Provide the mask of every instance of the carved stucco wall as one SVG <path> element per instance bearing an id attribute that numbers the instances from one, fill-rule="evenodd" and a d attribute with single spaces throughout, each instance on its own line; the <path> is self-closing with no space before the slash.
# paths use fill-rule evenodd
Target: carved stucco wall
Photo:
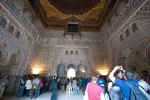
<path id="1" fill-rule="evenodd" d="M 3 17 L 7 22 L 5 27 L 0 26 L 0 49 L 2 52 L 2 58 L 0 62 L 1 67 L 2 65 L 1 70 L 2 70 L 1 73 L 2 76 L 7 74 L 12 75 L 22 75 L 26 72 L 25 70 L 26 66 L 30 51 L 32 45 L 32 41 L 33 39 L 31 35 L 26 31 L 18 21 L 12 16 L 10 14 L 5 8 L 4 6 L 0 4 L 0 18 L 2 21 Z M 12 25 L 14 28 L 13 33 L 9 32 L 9 29 Z M 20 32 L 20 36 L 16 37 L 18 36 L 16 35 L 18 31 Z M 12 57 L 14 58 L 11 58 Z"/>
<path id="2" fill-rule="evenodd" d="M 118 8 L 116 16 L 113 16 L 110 22 L 104 24 L 104 25 L 100 33 L 103 35 L 101 38 L 104 42 L 104 45 L 108 45 L 103 48 L 102 47 L 102 52 L 107 52 L 104 54 L 108 55 L 109 53 L 110 57 L 102 60 L 107 60 L 107 62 L 111 61 L 110 65 L 112 66 L 119 65 L 123 65 L 126 69 L 135 71 L 136 70 L 140 75 L 140 71 L 144 69 L 149 70 L 149 65 L 147 64 L 148 60 L 148 58 L 146 54 L 148 54 L 149 51 L 146 52 L 147 47 L 150 45 L 149 36 L 150 38 L 150 30 L 149 32 L 150 24 L 149 25 L 150 17 L 149 18 L 150 11 L 149 7 L 150 5 L 150 1 L 148 0 L 131 0 L 127 3 L 122 2 L 122 3 L 120 6 L 120 8 L 126 8 L 129 10 L 130 8 L 130 12 L 127 13 L 126 10 L 120 9 Z M 139 53 L 141 53 L 143 57 L 143 66 L 138 65 L 136 61 L 137 57 L 135 55 Z M 135 23 L 138 29 L 134 32 L 132 31 L 136 29 L 134 28 L 133 30 L 132 25 Z M 123 39 L 120 38 L 124 37 L 123 38 Z M 126 34 L 129 33 L 128 35 Z M 128 33 L 127 31 L 128 29 Z"/>
<path id="3" fill-rule="evenodd" d="M 1 0 L 1 2 L 5 8 L 9 10 L 13 17 L 15 17 L 24 28 L 29 31 L 34 38 L 35 38 L 34 45 L 30 54 L 30 57 L 27 68 L 27 71 L 32 72 L 32 70 L 33 66 L 37 66 L 34 64 L 38 64 L 42 69 L 44 73 L 47 73 L 47 71 L 43 70 L 48 68 L 51 69 L 53 61 L 53 54 L 55 58 L 56 56 L 54 52 L 56 52 L 57 48 L 56 45 L 59 46 L 64 46 L 64 49 L 69 46 L 82 46 L 82 50 L 90 63 L 89 67 L 96 66 L 96 63 L 94 65 L 94 62 L 97 62 L 100 60 L 97 56 L 96 52 L 93 56 L 93 53 L 92 48 L 94 51 L 98 50 L 99 47 L 96 46 L 99 46 L 101 44 L 101 40 L 99 40 L 100 36 L 98 33 L 90 32 L 84 32 L 83 31 L 81 39 L 79 36 L 75 36 L 74 35 L 73 40 L 71 36 L 66 36 L 64 39 L 63 34 L 63 32 L 59 31 L 55 31 L 49 30 L 51 31 L 45 31 L 35 16 L 31 9 L 27 9 L 29 8 L 28 2 L 19 1 Z M 11 9 L 15 10 L 12 13 Z M 89 48 L 89 50 L 87 50 L 84 48 Z M 43 34 L 42 36 L 40 35 L 39 34 L 39 33 Z M 44 63 L 47 62 L 48 64 Z M 28 44 L 31 45 L 31 44 L 32 43 Z M 49 60 L 49 61 L 47 60 L 48 58 Z M 44 67 L 45 65 L 46 67 L 46 68 Z M 93 58 L 94 56 L 94 60 Z"/>
<path id="4" fill-rule="evenodd" d="M 86 71 L 86 75 L 88 75 L 89 77 L 90 73 L 90 62 L 88 58 L 90 57 L 90 49 L 89 48 L 81 47 L 69 47 L 65 46 L 67 47 L 55 47 L 54 49 L 56 50 L 53 50 L 58 52 L 52 53 L 54 57 L 51 71 L 49 71 L 53 74 L 56 73 L 58 65 L 62 63 L 63 64 L 65 65 L 65 71 L 69 70 L 68 69 L 68 67 L 71 63 L 72 64 L 75 66 L 75 70 L 78 71 L 78 66 L 81 64 L 85 66 L 86 68 L 85 67 Z M 68 54 L 65 53 L 68 51 Z M 75 53 L 78 52 L 78 54 Z M 89 52 L 89 53 L 85 53 L 88 52 Z M 71 53 L 72 51 L 72 55 Z"/>
<path id="5" fill-rule="evenodd" d="M 39 69 L 39 73 L 48 76 L 46 75 L 50 75 L 50 71 L 52 68 L 53 59 L 57 56 L 54 56 L 55 52 L 57 52 L 57 50 L 54 51 L 54 49 L 53 51 L 54 47 L 49 47 L 43 46 L 36 42 L 34 42 L 32 50 L 29 61 L 27 67 L 27 72 L 28 72 L 32 74 L 35 69 Z"/>
<path id="6" fill-rule="evenodd" d="M 47 68 L 51 71 L 47 73 L 53 74 L 51 73 L 50 73 L 53 69 L 57 68 L 57 64 L 53 64 L 56 57 L 58 58 L 61 57 L 57 55 L 57 53 L 62 52 L 61 49 L 64 50 L 68 47 L 71 46 L 75 46 L 76 49 L 78 47 L 76 46 L 81 46 L 84 48 L 88 47 L 90 52 L 89 51 L 90 55 L 86 55 L 90 62 L 90 68 L 92 69 L 90 73 L 92 74 L 96 72 L 101 73 L 100 70 L 103 70 L 110 71 L 112 66 L 115 65 L 112 63 L 112 59 L 119 59 L 112 56 L 111 58 L 111 54 L 112 50 L 110 52 L 108 42 L 109 38 L 122 26 L 124 22 L 128 20 L 140 6 L 141 5 L 143 4 L 144 0 L 139 0 L 141 1 L 135 0 L 131 0 L 128 2 L 122 2 L 119 6 L 116 12 L 109 22 L 109 19 L 108 22 L 104 24 L 104 25 L 100 33 L 86 32 L 81 32 L 82 36 L 81 38 L 77 36 L 73 37 L 73 40 L 71 36 L 69 36 L 63 37 L 63 31 L 52 31 L 54 30 L 47 31 L 49 30 L 45 31 L 43 30 L 41 24 L 37 21 L 33 22 L 36 23 L 35 27 L 41 29 L 37 31 L 40 32 L 43 34 L 40 38 L 37 34 L 37 40 L 42 47 L 40 51 L 39 49 L 40 55 L 38 59 L 39 60 L 41 64 L 47 61 L 47 62 L 51 63 L 48 65 L 48 64 L 44 66 L 50 66 Z M 39 47 L 38 45 L 36 48 L 35 46 L 34 53 Z M 62 47 L 56 47 L 56 45 L 59 46 L 64 46 Z M 87 52 L 85 51 L 87 50 L 83 49 L 84 52 Z M 33 61 L 34 59 L 34 57 L 30 57 L 32 58 Z M 46 60 L 47 57 L 50 60 Z"/>
<path id="7" fill-rule="evenodd" d="M 148 31 L 149 25 L 149 11 L 149 5 L 148 0 L 125 0 L 121 3 L 117 9 L 114 9 L 114 13 L 113 16 L 108 16 L 108 21 L 105 23 L 100 32 L 82 32 L 82 37 L 76 36 L 73 37 L 69 36 L 63 37 L 63 31 L 44 30 L 40 22 L 31 8 L 27 0 L 0 0 L 1 3 L 4 9 L 0 9 L 8 13 L 6 15 L 12 14 L 9 16 L 14 19 L 15 23 L 21 26 L 21 28 L 24 32 L 26 39 L 26 43 L 24 38 L 21 43 L 19 40 L 19 46 L 25 47 L 26 49 L 22 51 L 21 56 L 24 56 L 21 65 L 24 70 L 25 67 L 27 72 L 32 73 L 33 68 L 37 68 L 41 70 L 43 74 L 48 75 L 53 74 L 53 68 L 55 72 L 60 59 L 62 59 L 62 55 L 66 49 L 73 50 L 73 51 L 77 50 L 82 53 L 79 59 L 86 59 L 86 65 L 89 66 L 89 74 L 93 74 L 96 72 L 101 73 L 101 69 L 103 71 L 109 72 L 114 65 L 119 64 L 123 64 L 125 61 L 125 67 L 131 64 L 130 58 L 135 56 L 130 57 L 131 52 L 137 51 L 141 53 L 144 57 L 145 62 L 148 62 L 148 58 L 145 52 L 147 47 L 149 46 L 149 29 Z M 136 32 L 132 34 L 132 29 L 131 27 L 132 23 L 136 23 L 138 28 Z M 130 36 L 126 38 L 125 33 L 124 32 L 129 28 Z M 120 38 L 120 34 L 123 34 L 125 39 L 121 43 L 119 40 Z M 13 44 L 13 47 L 16 48 L 17 42 L 13 42 L 9 42 L 9 44 Z M 2 40 L 7 43 L 8 43 L 8 40 Z M 27 63 L 27 60 L 29 54 L 30 57 Z M 77 58 L 74 63 L 78 62 Z M 129 66 L 125 68 L 130 69 Z M 11 35 L 9 38 L 13 38 Z M 18 39 L 13 39 L 15 41 Z M 4 46 L 5 43 L 1 45 Z M 34 42 L 33 40 L 34 37 Z M 137 53 L 132 53 L 135 54 Z M 63 62 L 66 63 L 68 62 Z"/>
<path id="8" fill-rule="evenodd" d="M 82 64 L 86 66 L 87 70 L 87 75 L 90 75 L 91 57 L 90 53 L 90 49 L 86 47 L 87 48 L 81 47 L 74 47 L 64 46 L 60 47 L 56 46 L 51 47 L 47 46 L 40 46 L 40 44 L 34 44 L 34 47 L 32 52 L 31 53 L 31 57 L 28 63 L 28 72 L 33 73 L 31 72 L 35 69 L 33 68 L 38 68 L 42 71 L 39 73 L 46 75 L 52 75 L 56 73 L 57 72 L 57 68 L 59 64 L 63 63 L 65 65 L 65 69 L 67 72 L 67 68 L 69 64 L 73 64 L 75 66 L 76 70 L 78 70 L 77 68 L 79 64 Z M 66 50 L 68 50 L 68 54 L 66 56 Z M 73 54 L 70 54 L 71 50 L 73 51 Z M 76 51 L 78 51 L 78 55 L 75 54 Z"/>

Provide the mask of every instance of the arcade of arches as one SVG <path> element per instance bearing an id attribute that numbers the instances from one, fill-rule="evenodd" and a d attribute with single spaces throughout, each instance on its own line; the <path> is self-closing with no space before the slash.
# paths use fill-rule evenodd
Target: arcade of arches
<path id="1" fill-rule="evenodd" d="M 56 5 L 58 1 L 52 0 L 0 0 L 0 75 L 21 76 L 25 74 L 39 74 L 45 76 L 50 76 L 56 74 L 60 76 L 66 76 L 70 77 L 75 76 L 90 76 L 96 73 L 102 75 L 107 76 L 112 69 L 116 65 L 122 65 L 125 69 L 138 72 L 141 76 L 141 70 L 146 70 L 150 72 L 150 0 L 94 0 L 90 7 L 90 2 L 83 3 L 87 0 L 83 0 L 77 9 L 76 6 L 70 6 L 70 10 L 66 9 L 68 6 L 62 7 L 68 2 L 73 5 L 80 1 L 78 0 L 73 0 L 72 3 L 67 0 L 62 1 L 62 6 Z M 80 8 L 84 9 L 80 13 Z M 86 3 L 88 6 L 85 6 Z"/>

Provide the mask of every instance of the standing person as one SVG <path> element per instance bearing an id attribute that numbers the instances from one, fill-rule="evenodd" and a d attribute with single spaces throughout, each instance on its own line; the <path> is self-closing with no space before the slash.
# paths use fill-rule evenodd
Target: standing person
<path id="1" fill-rule="evenodd" d="M 82 89 L 82 84 L 83 82 L 82 77 L 79 77 L 78 81 L 79 87 L 79 89 Z"/>
<path id="2" fill-rule="evenodd" d="M 84 81 L 84 92 L 86 88 L 88 83 L 89 83 L 89 80 L 87 76 L 85 76 Z"/>
<path id="3" fill-rule="evenodd" d="M 92 76 L 90 84 L 89 82 L 86 88 L 86 91 L 85 92 L 87 92 L 88 98 L 88 100 L 104 100 L 104 98 L 103 89 L 96 83 L 97 81 L 97 77 L 93 76 Z M 87 93 L 85 93 L 85 94 L 86 94 Z"/>
<path id="4" fill-rule="evenodd" d="M 66 92 L 67 82 L 67 77 L 64 77 L 64 88 Z"/>
<path id="5" fill-rule="evenodd" d="M 150 85 L 147 83 L 142 79 L 141 79 L 137 73 L 133 74 L 135 75 L 135 77 L 138 81 L 140 90 L 144 93 L 147 98 L 150 98 L 150 95 L 148 91 L 150 91 Z"/>
<path id="6" fill-rule="evenodd" d="M 120 87 L 122 95 L 123 95 L 122 98 L 122 100 L 130 100 L 131 95 L 130 97 L 131 94 L 131 88 L 127 85 L 130 84 L 132 86 L 138 86 L 138 81 L 137 80 L 132 77 L 134 77 L 133 73 L 132 73 L 129 71 L 125 71 L 124 78 L 126 80 L 121 80 L 116 78 L 114 75 L 114 72 L 115 74 L 116 70 L 121 69 L 119 70 L 123 70 L 122 66 L 116 66 L 113 70 L 109 75 L 109 77 L 113 83 L 114 83 L 118 86 Z M 145 98 L 144 96 L 145 100 L 148 100 Z M 126 84 L 127 83 L 129 84 Z"/>
<path id="7" fill-rule="evenodd" d="M 18 93 L 18 97 L 22 97 L 25 89 L 25 86 L 26 80 L 24 75 L 23 77 L 21 77 L 20 83 L 20 87 Z"/>
<path id="8" fill-rule="evenodd" d="M 38 95 L 39 97 L 42 92 L 43 84 L 43 79 L 40 75 L 39 77 L 39 81 L 38 88 Z"/>
<path id="9" fill-rule="evenodd" d="M 38 87 L 38 85 L 40 81 L 37 77 L 36 75 L 34 79 L 33 79 L 31 92 L 31 97 L 30 98 L 32 99 L 34 95 L 34 99 L 38 98 L 37 97 Z"/>
<path id="10" fill-rule="evenodd" d="M 62 75 L 60 78 L 60 85 L 59 83 L 60 90 L 64 89 L 61 87 L 64 86 L 64 79 Z"/>
<path id="11" fill-rule="evenodd" d="M 102 88 L 104 91 L 105 94 L 106 90 L 106 83 L 104 79 L 103 79 L 99 77 L 101 76 L 97 75 L 98 80 L 97 78 L 97 84 L 102 87 Z"/>
<path id="12" fill-rule="evenodd" d="M 72 90 L 72 78 L 71 77 L 67 79 L 67 86 L 68 94 L 71 94 Z"/>
<path id="13" fill-rule="evenodd" d="M 9 85 L 8 76 L 4 76 L 4 78 L 0 79 L 0 99 L 2 96 L 6 86 Z"/>
<path id="14" fill-rule="evenodd" d="M 27 80 L 25 85 L 26 89 L 26 98 L 30 97 L 29 96 L 30 90 L 32 87 L 32 82 L 30 77 L 28 75 Z"/>
<path id="15" fill-rule="evenodd" d="M 119 86 L 118 86 L 114 83 L 111 81 L 108 83 L 108 89 L 109 95 L 111 100 L 122 100 L 121 90 Z M 117 79 L 123 79 L 123 71 L 119 69 L 120 70 L 116 70 L 114 74 L 114 77 Z"/>
<path id="16" fill-rule="evenodd" d="M 72 82 L 73 94 L 76 95 L 78 93 L 77 88 L 77 83 L 76 78 L 73 78 Z"/>
<path id="17" fill-rule="evenodd" d="M 50 88 L 52 91 L 51 100 L 57 100 L 57 76 L 54 75 L 52 78 L 52 80 L 50 84 Z"/>
<path id="18" fill-rule="evenodd" d="M 144 70 L 143 69 L 142 74 L 143 74 L 142 79 L 150 85 L 150 74 L 149 76 L 148 71 Z"/>
<path id="19" fill-rule="evenodd" d="M 46 86 L 47 85 L 46 87 L 48 92 L 52 91 L 50 89 L 51 77 L 48 77 L 47 82 Z"/>
<path id="20" fill-rule="evenodd" d="M 46 93 L 47 92 L 46 87 L 47 89 L 48 80 L 46 80 L 45 76 L 43 79 L 43 92 Z"/>

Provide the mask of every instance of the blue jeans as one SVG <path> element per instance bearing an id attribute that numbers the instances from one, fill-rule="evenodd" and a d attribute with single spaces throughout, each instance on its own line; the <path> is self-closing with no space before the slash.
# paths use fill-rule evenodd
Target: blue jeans
<path id="1" fill-rule="evenodd" d="M 78 94 L 77 88 L 73 88 L 73 94 Z"/>
<path id="2" fill-rule="evenodd" d="M 18 93 L 18 96 L 23 96 L 23 91 L 24 93 L 25 86 L 20 86 Z"/>
<path id="3" fill-rule="evenodd" d="M 52 89 L 52 91 L 51 100 L 57 100 L 57 89 Z"/>
<path id="4" fill-rule="evenodd" d="M 40 87 L 38 87 L 38 96 L 40 96 Z"/>
<path id="5" fill-rule="evenodd" d="M 29 97 L 30 89 L 27 89 L 26 92 L 26 97 Z"/>

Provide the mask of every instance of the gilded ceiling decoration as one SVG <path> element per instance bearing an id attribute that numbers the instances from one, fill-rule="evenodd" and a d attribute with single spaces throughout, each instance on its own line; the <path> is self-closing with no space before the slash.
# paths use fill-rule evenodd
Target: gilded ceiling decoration
<path id="1" fill-rule="evenodd" d="M 98 4 L 101 0 L 48 0 L 50 3 L 51 4 L 55 7 L 60 11 L 65 14 L 82 14 L 90 10 Z"/>
<path id="2" fill-rule="evenodd" d="M 62 20 L 65 20 L 71 17 L 73 17 L 77 18 L 82 21 L 90 19 L 93 19 L 98 20 L 99 15 L 104 8 L 107 0 L 102 0 L 96 4 L 96 6 L 92 8 L 88 11 L 82 14 L 66 14 L 62 12 L 59 10 L 47 0 L 40 0 L 40 3 L 44 9 L 45 9 L 47 14 L 47 18 L 52 17 L 52 16 L 58 18 Z M 89 8 L 85 8 L 84 10 L 88 9 Z M 79 1 L 77 0 L 72 0 L 75 1 Z M 78 11 L 78 13 L 80 13 L 79 10 Z M 71 8 L 74 9 L 76 8 Z M 77 8 L 79 9 L 81 8 Z"/>
<path id="3" fill-rule="evenodd" d="M 107 17 L 112 10 L 113 6 L 117 0 L 29 0 L 29 1 L 35 12 L 39 18 L 44 28 L 48 29 L 59 30 L 63 30 L 67 28 L 67 23 L 69 22 L 78 23 L 81 32 L 82 31 L 90 31 L 95 32 L 99 31 L 102 26 L 106 20 Z"/>

